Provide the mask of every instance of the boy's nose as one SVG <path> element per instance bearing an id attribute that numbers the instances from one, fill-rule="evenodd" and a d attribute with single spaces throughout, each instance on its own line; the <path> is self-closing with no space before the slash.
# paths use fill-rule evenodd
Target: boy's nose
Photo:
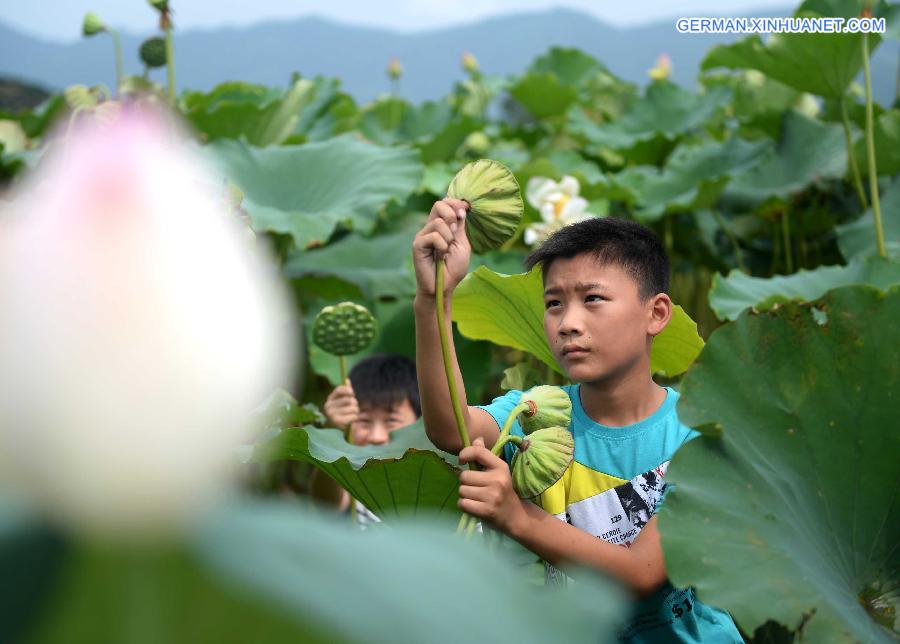
<path id="1" fill-rule="evenodd" d="M 561 336 L 577 335 L 581 333 L 581 324 L 576 315 L 570 313 L 563 316 L 559 321 L 558 332 Z"/>
<path id="2" fill-rule="evenodd" d="M 385 425 L 378 423 L 371 428 L 368 437 L 368 443 L 379 445 L 387 443 L 389 439 L 389 433 Z"/>

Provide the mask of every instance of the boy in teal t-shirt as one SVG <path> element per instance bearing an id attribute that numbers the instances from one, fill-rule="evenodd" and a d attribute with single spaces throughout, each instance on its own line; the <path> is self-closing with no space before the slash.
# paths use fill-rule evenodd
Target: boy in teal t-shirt
<path id="1" fill-rule="evenodd" d="M 728 613 L 700 602 L 691 589 L 676 589 L 668 582 L 655 515 L 664 496 L 666 467 L 676 449 L 697 434 L 679 422 L 675 410 L 678 392 L 658 386 L 650 376 L 650 351 L 653 338 L 664 329 L 673 312 L 668 290 L 669 268 L 667 255 L 654 232 L 636 223 L 614 218 L 593 218 L 561 228 L 525 260 L 529 268 L 538 265 L 544 270 L 544 334 L 557 362 L 575 384 L 565 388 L 573 403 L 571 428 L 575 445 L 575 460 L 557 483 L 535 499 L 521 501 L 513 490 L 507 463 L 489 451 L 510 411 L 522 394 L 513 390 L 484 407 L 464 405 L 463 411 L 473 446 L 461 449 L 443 369 L 435 311 L 435 257 L 445 258 L 445 304 L 449 321 L 453 290 L 468 271 L 470 248 L 463 225 L 468 207 L 464 201 L 448 199 L 437 202 L 413 244 L 417 284 L 415 304 L 418 378 L 423 416 L 430 439 L 441 449 L 459 454 L 461 462 L 477 462 L 482 470 L 461 473 L 459 507 L 517 540 L 544 559 L 548 583 L 565 583 L 567 578 L 557 567 L 567 565 L 593 568 L 619 580 L 637 596 L 634 613 L 621 635 L 627 642 L 739 642 L 743 641 Z M 464 392 L 461 375 L 456 365 L 457 390 Z M 517 422 L 512 432 L 523 435 Z"/>

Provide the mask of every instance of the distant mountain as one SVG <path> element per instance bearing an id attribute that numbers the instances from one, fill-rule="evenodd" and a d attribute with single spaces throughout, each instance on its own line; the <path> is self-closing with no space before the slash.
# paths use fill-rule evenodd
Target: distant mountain
<path id="1" fill-rule="evenodd" d="M 629 29 L 618 29 L 582 13 L 565 9 L 487 19 L 473 24 L 414 34 L 345 25 L 317 18 L 264 23 L 244 28 L 175 32 L 178 88 L 208 89 L 225 80 L 242 80 L 271 85 L 285 85 L 294 70 L 308 77 L 319 74 L 341 78 L 344 88 L 359 100 L 368 100 L 389 90 L 385 70 L 389 59 L 396 56 L 405 68 L 400 87 L 401 95 L 416 102 L 447 94 L 454 80 L 462 78 L 459 62 L 463 51 L 470 51 L 478 58 L 485 73 L 499 75 L 522 72 L 535 57 L 555 45 L 576 47 L 596 57 L 619 76 L 642 85 L 647 81 L 646 73 L 659 53 L 668 52 L 674 63 L 674 81 L 691 88 L 695 84 L 700 61 L 711 45 L 736 40 L 734 35 L 692 35 L 676 33 L 673 20 Z M 91 84 L 101 82 L 111 86 L 114 80 L 113 45 L 105 34 L 68 44 L 51 43 L 25 35 L 0 24 L 0 74 L 57 89 L 73 83 Z M 872 60 L 877 99 L 884 104 L 893 101 L 900 42 L 884 42 Z M 126 72 L 142 72 L 136 51 L 146 35 L 122 34 Z"/>

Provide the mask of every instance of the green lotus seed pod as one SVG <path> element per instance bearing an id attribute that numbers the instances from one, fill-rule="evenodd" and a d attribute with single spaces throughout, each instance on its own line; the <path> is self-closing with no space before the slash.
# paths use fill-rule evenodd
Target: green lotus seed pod
<path id="1" fill-rule="evenodd" d="M 374 338 L 377 327 L 376 320 L 366 308 L 352 302 L 343 302 L 336 305 L 324 307 L 314 319 L 312 331 L 313 342 L 324 351 L 337 356 L 348 355 L 357 353 L 368 347 Z"/>
<path id="2" fill-rule="evenodd" d="M 163 12 L 168 11 L 168 0 L 148 0 L 148 4 L 149 4 L 158 11 Z"/>
<path id="3" fill-rule="evenodd" d="M 560 387 L 545 385 L 534 387 L 522 395 L 521 402 L 529 404 L 529 409 L 521 414 L 521 424 L 525 434 L 529 435 L 537 430 L 554 426 L 567 428 L 571 421 L 572 408 L 570 396 Z"/>
<path id="4" fill-rule="evenodd" d="M 106 30 L 105 26 L 101 19 L 94 12 L 89 12 L 85 14 L 83 21 L 82 30 L 83 36 L 88 37 L 95 35 Z"/>
<path id="5" fill-rule="evenodd" d="M 165 39 L 158 37 L 153 37 L 144 41 L 139 50 L 140 59 L 148 67 L 152 68 L 165 67 L 167 60 Z"/>
<path id="6" fill-rule="evenodd" d="M 523 215 L 523 203 L 518 183 L 512 172 L 501 163 L 488 159 L 480 159 L 463 167 L 452 180 L 447 193 L 448 197 L 466 201 L 470 206 L 466 221 L 466 232 L 474 252 L 482 253 L 499 247 L 515 233 Z"/>
<path id="7" fill-rule="evenodd" d="M 560 479 L 574 458 L 574 440 L 568 429 L 561 427 L 550 427 L 535 431 L 522 441 L 511 463 L 511 476 L 514 489 L 521 498 L 532 498 L 544 492 Z"/>

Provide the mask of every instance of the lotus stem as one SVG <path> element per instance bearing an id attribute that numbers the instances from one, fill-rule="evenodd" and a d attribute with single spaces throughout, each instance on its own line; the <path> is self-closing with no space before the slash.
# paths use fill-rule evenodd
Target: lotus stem
<path id="1" fill-rule="evenodd" d="M 167 24 L 165 31 L 166 64 L 167 70 L 168 97 L 170 105 L 174 107 L 176 102 L 175 87 L 174 47 L 173 40 L 172 28 L 171 24 Z"/>
<path id="2" fill-rule="evenodd" d="M 853 146 L 849 119 L 846 102 L 846 94 L 841 99 L 842 118 L 849 161 L 853 178 L 854 185 L 863 210 L 864 211 L 868 208 L 868 204 L 862 182 L 858 164 Z"/>
<path id="3" fill-rule="evenodd" d="M 791 246 L 790 229 L 790 220 L 789 222 L 790 211 L 786 206 L 781 218 L 781 226 L 784 249 L 784 251 L 786 274 L 793 274 L 793 259 Z"/>
<path id="4" fill-rule="evenodd" d="M 875 226 L 877 252 L 882 258 L 887 258 L 882 222 L 877 177 L 876 156 L 875 151 L 873 105 L 869 56 L 868 35 L 863 33 L 862 42 L 862 51 L 866 98 L 866 142 L 870 188 L 870 193 Z"/>
<path id="5" fill-rule="evenodd" d="M 512 441 L 514 437 L 509 434 L 512 426 L 519 414 L 529 409 L 529 405 L 525 403 L 518 403 L 511 411 L 498 437 L 498 439 L 492 449 L 492 453 L 499 456 L 502 452 L 502 450 L 506 443 Z"/>
<path id="6" fill-rule="evenodd" d="M 743 260 L 743 254 L 737 239 L 732 232 L 727 226 L 721 215 L 717 210 L 713 208 L 710 211 L 718 224 L 729 240 L 732 246 L 739 269 L 746 274 L 750 274 Z"/>
<path id="7" fill-rule="evenodd" d="M 453 371 L 446 325 L 444 305 L 444 276 L 445 260 L 441 258 L 436 261 L 435 285 L 436 305 L 436 314 L 442 354 L 442 359 L 450 396 L 460 440 L 464 448 L 471 445 L 456 387 L 456 382 Z M 463 514 L 456 532 L 460 532 L 470 519 L 474 520 L 469 514 Z M 474 463 L 470 462 L 467 467 L 471 470 L 477 469 Z"/>
<path id="8" fill-rule="evenodd" d="M 118 31 L 107 26 L 106 29 L 112 38 L 114 45 L 116 72 L 116 93 L 118 97 L 120 91 L 124 76 L 123 60 L 122 56 L 121 41 Z"/>
<path id="9" fill-rule="evenodd" d="M 436 291 L 436 312 L 443 363 L 445 373 L 459 437 L 463 447 L 469 447 L 471 444 L 457 390 L 455 376 L 453 372 L 453 365 L 450 354 L 449 343 L 446 325 L 443 293 L 445 280 L 444 276 L 445 260 L 441 257 L 436 263 L 435 287 Z M 470 469 L 474 469 L 473 464 L 470 463 Z"/>
<path id="10" fill-rule="evenodd" d="M 343 385 L 347 380 L 347 373 L 345 355 L 339 355 L 338 358 L 339 363 L 340 383 Z M 352 424 L 348 424 L 344 429 L 344 436 L 346 441 L 352 444 Z"/>

